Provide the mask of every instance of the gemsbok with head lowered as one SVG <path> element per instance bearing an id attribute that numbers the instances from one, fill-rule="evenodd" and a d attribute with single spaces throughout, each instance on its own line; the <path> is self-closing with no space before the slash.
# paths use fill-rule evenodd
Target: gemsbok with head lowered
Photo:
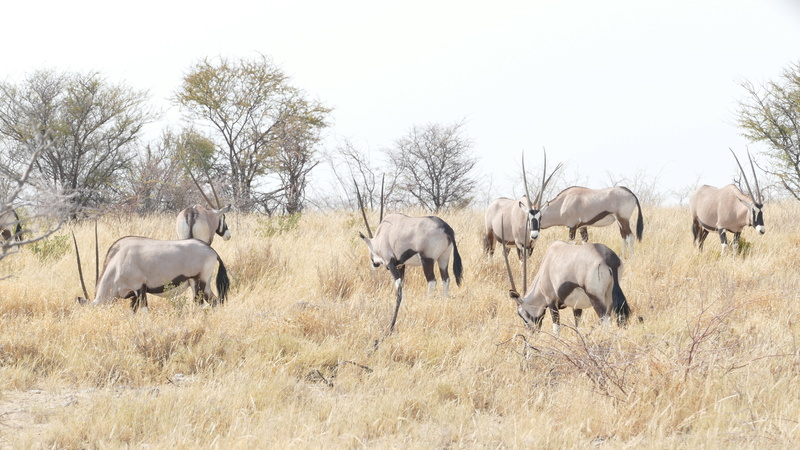
<path id="1" fill-rule="evenodd" d="M 547 167 L 545 152 L 541 186 L 533 202 L 529 201 L 530 197 L 525 171 L 524 154 L 522 161 L 523 180 L 526 194 L 518 199 L 513 199 L 502 197 L 491 202 L 485 214 L 484 252 L 491 258 L 494 253 L 495 241 L 500 242 L 503 247 L 513 245 L 517 249 L 517 253 L 520 260 L 524 259 L 524 252 L 530 253 L 539 234 L 542 212 L 540 208 L 543 194 L 552 177 L 562 167 L 561 163 L 546 177 Z"/>
<path id="2" fill-rule="evenodd" d="M 211 186 L 216 202 L 216 208 L 206 195 L 190 171 L 188 172 L 203 197 L 209 206 L 209 208 L 198 205 L 186 208 L 179 213 L 176 220 L 176 231 L 179 239 L 188 239 L 193 238 L 198 239 L 210 245 L 212 244 L 215 233 L 227 241 L 231 238 L 231 233 L 227 225 L 225 214 L 231 210 L 230 204 L 223 208 L 220 202 L 212 183 Z"/>
<path id="3" fill-rule="evenodd" d="M 622 251 L 623 257 L 627 248 L 632 256 L 634 252 L 634 234 L 631 228 L 631 219 L 634 209 L 638 210 L 635 239 L 641 242 L 644 226 L 642 210 L 638 198 L 628 187 L 618 186 L 602 189 L 593 189 L 582 187 L 574 186 L 565 189 L 541 208 L 541 218 L 539 222 L 540 230 L 555 226 L 566 226 L 569 230 L 569 240 L 574 241 L 577 229 L 581 234 L 581 239 L 584 244 L 588 243 L 588 226 L 603 227 L 616 223 L 618 224 L 622 240 Z"/>
<path id="4" fill-rule="evenodd" d="M 603 323 L 609 322 L 612 311 L 616 314 L 618 325 L 626 325 L 630 312 L 630 308 L 619 283 L 622 262 L 614 252 L 603 244 L 576 245 L 561 241 L 556 241 L 548 247 L 536 275 L 529 286 L 523 286 L 526 290 L 523 297 L 517 292 L 505 248 L 503 253 L 511 287 L 509 295 L 517 303 L 517 312 L 527 326 L 535 330 L 540 329 L 543 318 L 547 310 L 551 312 L 554 334 L 558 334 L 560 327 L 559 310 L 568 307 L 573 308 L 575 323 L 578 327 L 583 308 L 593 308 Z"/>
<path id="5" fill-rule="evenodd" d="M 193 297 L 201 306 L 205 301 L 214 306 L 224 303 L 230 284 L 226 269 L 221 259 L 214 249 L 204 242 L 194 239 L 166 241 L 134 236 L 126 236 L 116 241 L 109 249 L 106 255 L 102 270 L 98 277 L 94 305 L 106 304 L 115 299 L 131 299 L 130 305 L 134 312 L 140 308 L 147 312 L 147 294 L 164 295 L 183 292 L 188 284 L 192 289 Z M 85 297 L 78 299 L 79 303 L 87 304 L 89 296 L 85 287 L 76 241 L 75 243 L 80 279 Z M 211 287 L 212 277 L 218 263 L 218 269 L 215 282 L 218 296 L 214 296 Z"/>
<path id="6" fill-rule="evenodd" d="M 432 294 L 436 284 L 434 266 L 438 265 L 443 287 L 443 295 L 447 298 L 450 279 L 448 269 L 451 253 L 453 257 L 453 270 L 457 285 L 461 284 L 463 271 L 461 258 L 456 243 L 454 231 L 443 219 L 434 216 L 412 217 L 403 214 L 393 213 L 383 217 L 373 236 L 366 218 L 362 201 L 359 193 L 358 198 L 369 237 L 359 232 L 360 237 L 368 247 L 372 265 L 377 268 L 382 266 L 388 269 L 394 278 L 397 292 L 395 308 L 389 329 L 390 334 L 393 330 L 402 300 L 402 287 L 406 266 L 422 266 L 428 286 L 428 295 Z"/>
<path id="7" fill-rule="evenodd" d="M 689 205 L 693 221 L 692 226 L 693 240 L 702 252 L 704 242 L 710 230 L 719 233 L 723 254 L 727 247 L 727 239 L 726 232 L 733 232 L 732 250 L 737 253 L 741 232 L 745 227 L 752 226 L 760 234 L 765 234 L 765 229 L 763 215 L 763 200 L 753 162 L 748 150 L 748 156 L 753 174 L 756 191 L 754 197 L 744 170 L 741 165 L 735 153 L 730 149 L 737 163 L 748 191 L 747 195 L 741 192 L 739 188 L 732 184 L 720 188 L 704 185 L 697 188 L 690 198 Z"/>

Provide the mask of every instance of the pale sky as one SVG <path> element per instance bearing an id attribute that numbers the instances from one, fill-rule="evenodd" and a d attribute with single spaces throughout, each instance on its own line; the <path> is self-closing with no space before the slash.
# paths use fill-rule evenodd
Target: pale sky
<path id="1" fill-rule="evenodd" d="M 617 177 L 656 176 L 662 191 L 679 190 L 695 183 L 721 185 L 729 183 L 735 166 L 727 148 L 743 152 L 748 143 L 734 123 L 738 102 L 746 95 L 739 82 L 746 79 L 758 84 L 777 77 L 789 63 L 800 60 L 800 0 L 730 0 L 418 1 L 392 2 L 364 1 L 127 1 L 43 1 L 4 4 L 0 27 L 0 79 L 16 80 L 41 67 L 77 71 L 100 70 L 111 82 L 124 81 L 135 88 L 150 90 L 153 104 L 166 110 L 184 72 L 199 58 L 218 55 L 252 58 L 261 53 L 269 56 L 293 79 L 293 84 L 334 109 L 325 147 L 347 138 L 376 157 L 415 124 L 466 122 L 464 129 L 480 159 L 477 173 L 493 180 L 492 191 L 478 196 L 519 195 L 522 188 L 511 180 L 518 178 L 520 153 L 525 149 L 530 167 L 539 164 L 543 147 L 551 160 L 565 162 L 567 179 L 600 188 L 609 184 L 608 171 Z M 153 136 L 178 116 L 174 109 L 148 129 Z"/>

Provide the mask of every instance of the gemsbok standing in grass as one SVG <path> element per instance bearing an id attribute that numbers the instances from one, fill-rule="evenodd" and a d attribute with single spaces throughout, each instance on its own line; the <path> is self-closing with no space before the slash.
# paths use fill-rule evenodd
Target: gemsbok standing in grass
<path id="1" fill-rule="evenodd" d="M 102 270 L 98 277 L 94 305 L 106 304 L 117 298 L 132 300 L 130 305 L 134 312 L 140 309 L 147 312 L 147 294 L 164 295 L 183 292 L 188 284 L 192 289 L 193 297 L 201 306 L 205 301 L 214 306 L 224 303 L 230 284 L 226 269 L 220 257 L 208 244 L 195 239 L 166 241 L 134 236 L 126 236 L 116 241 L 109 249 L 106 255 Z M 77 299 L 80 304 L 87 304 L 89 297 L 83 277 L 77 243 L 73 233 L 80 279 L 84 296 Z M 214 296 L 211 287 L 211 280 L 218 262 L 216 281 L 218 296 Z"/>
<path id="2" fill-rule="evenodd" d="M 225 214 L 230 211 L 231 207 L 230 203 L 223 209 L 212 183 L 211 186 L 216 202 L 216 208 L 206 195 L 190 171 L 188 172 L 203 197 L 209 206 L 209 208 L 198 205 L 186 208 L 179 213 L 176 220 L 176 231 L 179 239 L 188 239 L 193 238 L 198 239 L 210 245 L 212 244 L 215 233 L 227 241 L 231 238 L 231 233 L 227 225 Z"/>
<path id="3" fill-rule="evenodd" d="M 523 261 L 524 253 L 530 254 L 540 231 L 540 222 L 542 218 L 541 201 L 546 188 L 554 174 L 562 167 L 561 163 L 547 176 L 547 165 L 545 152 L 541 186 L 533 202 L 529 201 L 530 196 L 525 171 L 524 154 L 522 160 L 522 168 L 524 185 L 526 194 L 518 199 L 513 199 L 502 197 L 491 202 L 485 214 L 484 252 L 491 258 L 495 249 L 495 241 L 499 241 L 502 246 L 512 245 L 516 247 L 519 259 Z"/>
<path id="4" fill-rule="evenodd" d="M 447 298 L 450 278 L 447 270 L 452 252 L 453 258 L 453 270 L 457 285 L 461 284 L 463 268 L 461 258 L 457 248 L 454 231 L 445 221 L 436 216 L 412 217 L 402 214 L 394 213 L 382 218 L 373 237 L 360 195 L 357 190 L 358 199 L 369 237 L 359 232 L 360 238 L 365 242 L 369 250 L 371 263 L 375 267 L 387 267 L 394 279 L 397 292 L 395 308 L 389 329 L 389 333 L 393 332 L 402 298 L 402 287 L 406 266 L 422 266 L 428 286 L 428 295 L 432 294 L 436 284 L 434 266 L 438 264 L 443 287 L 443 295 Z"/>
<path id="5" fill-rule="evenodd" d="M 11 207 L 3 211 L 0 211 L 0 242 L 12 241 L 12 238 L 18 241 L 22 240 L 22 229 L 19 217 L 16 212 Z"/>
<path id="6" fill-rule="evenodd" d="M 631 219 L 634 209 L 638 210 L 635 238 L 641 242 L 644 227 L 643 214 L 638 198 L 629 188 L 618 186 L 602 189 L 595 189 L 573 186 L 562 191 L 554 198 L 546 203 L 541 209 L 540 230 L 555 226 L 566 226 L 569 230 L 569 241 L 575 240 L 576 230 L 580 229 L 581 239 L 584 244 L 588 243 L 588 226 L 602 227 L 617 223 L 622 237 L 622 253 L 624 257 L 627 247 L 631 256 L 634 252 L 634 234 L 631 228 Z"/>
<path id="7" fill-rule="evenodd" d="M 578 327 L 583 308 L 593 308 L 603 323 L 609 322 L 612 311 L 616 314 L 618 325 L 626 325 L 630 312 L 630 308 L 619 283 L 622 262 L 614 252 L 603 244 L 576 245 L 561 241 L 556 241 L 548 247 L 535 277 L 529 286 L 524 286 L 527 282 L 523 276 L 524 296 L 520 296 L 516 289 L 505 246 L 503 253 L 511 288 L 508 295 L 516 301 L 518 314 L 526 325 L 535 330 L 540 329 L 543 318 L 547 310 L 551 312 L 554 334 L 558 334 L 560 327 L 559 310 L 568 307 L 573 308 L 575 323 Z"/>
<path id="8" fill-rule="evenodd" d="M 730 149 L 737 163 L 748 191 L 747 195 L 733 184 L 720 188 L 704 185 L 697 188 L 690 198 L 689 205 L 693 221 L 692 226 L 693 240 L 702 252 L 704 241 L 710 231 L 715 231 L 719 234 L 722 247 L 722 254 L 726 253 L 727 239 L 726 232 L 733 232 L 732 250 L 737 253 L 741 232 L 745 227 L 752 226 L 760 234 L 765 234 L 763 215 L 763 199 L 758 182 L 755 168 L 748 150 L 748 155 L 754 179 L 756 194 L 755 200 L 746 175 L 735 153 Z"/>

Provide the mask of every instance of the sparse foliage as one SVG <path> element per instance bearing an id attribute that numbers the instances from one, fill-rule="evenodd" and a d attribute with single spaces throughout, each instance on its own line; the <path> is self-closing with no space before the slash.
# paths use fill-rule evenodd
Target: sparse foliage
<path id="1" fill-rule="evenodd" d="M 770 81 L 760 86 L 755 85 L 749 81 L 743 81 L 741 85 L 747 93 L 747 97 L 739 103 L 738 122 L 745 136 L 754 142 L 762 142 L 768 146 L 767 153 L 771 162 L 767 171 L 777 177 L 788 192 L 800 201 L 800 62 L 794 62 L 787 67 L 779 79 Z"/>
<path id="2" fill-rule="evenodd" d="M 254 60 L 232 60 L 222 57 L 198 61 L 189 70 L 175 98 L 190 120 L 209 129 L 209 136 L 220 155 L 220 163 L 224 164 L 230 178 L 233 197 L 240 207 L 247 209 L 259 207 L 271 213 L 275 208 L 275 202 L 279 202 L 287 212 L 301 210 L 307 174 L 315 164 L 314 151 L 322 130 L 328 126 L 326 121 L 330 110 L 317 101 L 309 99 L 304 92 L 290 84 L 290 78 L 268 58 L 263 56 Z M 268 180 L 267 175 L 277 175 L 277 179 Z"/>
<path id="3" fill-rule="evenodd" d="M 398 199 L 393 195 L 397 186 L 397 172 L 388 172 L 373 163 L 368 153 L 361 150 L 350 140 L 345 140 L 325 157 L 332 170 L 333 174 L 344 193 L 345 197 L 344 206 L 348 208 L 358 208 L 358 201 L 354 182 L 357 184 L 362 201 L 367 209 L 376 210 L 380 207 L 382 190 L 384 205 L 398 206 Z"/>
<path id="4" fill-rule="evenodd" d="M 472 171 L 477 162 L 477 157 L 472 154 L 472 142 L 464 135 L 463 128 L 464 122 L 458 122 L 451 125 L 433 124 L 422 126 L 413 126 L 406 136 L 397 140 L 393 147 L 386 149 L 386 153 L 392 165 L 398 174 L 398 188 L 405 192 L 426 209 L 436 212 L 448 207 L 466 207 L 472 200 L 472 194 L 477 185 L 477 181 Z"/>
<path id="5" fill-rule="evenodd" d="M 51 70 L 41 70 L 33 73 L 19 84 L 7 83 L 0 85 L 0 136 L 5 142 L 6 159 L 18 165 L 31 161 L 34 151 L 41 151 L 34 164 L 34 176 L 60 193 L 69 195 L 79 207 L 97 207 L 120 199 L 119 174 L 129 169 L 135 154 L 135 146 L 143 126 L 155 116 L 146 106 L 147 92 L 137 91 L 122 84 L 111 84 L 96 72 L 82 73 L 61 73 Z M 31 145 L 35 140 L 41 144 Z"/>

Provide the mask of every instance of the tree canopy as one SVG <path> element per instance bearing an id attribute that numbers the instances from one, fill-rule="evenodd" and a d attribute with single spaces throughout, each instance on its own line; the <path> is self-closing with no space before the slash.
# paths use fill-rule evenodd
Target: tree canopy
<path id="1" fill-rule="evenodd" d="M 776 175 L 788 192 L 800 201 L 800 61 L 788 65 L 778 79 L 757 86 L 748 80 L 741 83 L 747 94 L 746 98 L 739 103 L 738 122 L 743 131 L 744 136 L 755 142 L 761 142 L 767 145 L 771 162 L 769 171 Z"/>
<path id="2" fill-rule="evenodd" d="M 57 72 L 53 70 L 38 70 L 18 84 L 5 83 L 0 86 L 0 137 L 5 143 L 3 157 L 12 164 L 21 164 L 31 159 L 33 149 L 42 149 L 41 155 L 35 160 L 35 176 L 51 185 L 62 194 L 69 195 L 79 207 L 94 207 L 119 199 L 118 176 L 129 168 L 136 153 L 136 144 L 143 126 L 155 117 L 147 105 L 148 95 L 146 91 L 137 91 L 123 84 L 112 84 L 95 72 L 83 73 Z M 42 145 L 30 145 L 38 139 Z"/>
<path id="3" fill-rule="evenodd" d="M 260 207 L 270 213 L 275 207 L 275 202 L 280 202 L 285 212 L 295 212 L 302 208 L 302 198 L 308 173 L 317 163 L 314 152 L 331 110 L 318 101 L 309 99 L 304 92 L 290 84 L 290 78 L 268 58 L 263 56 L 252 60 L 243 59 L 233 60 L 222 57 L 201 59 L 190 68 L 175 98 L 189 120 L 207 130 L 207 136 L 215 145 L 230 179 L 230 194 L 241 208 L 250 209 Z M 275 175 L 271 185 L 265 176 Z"/>

